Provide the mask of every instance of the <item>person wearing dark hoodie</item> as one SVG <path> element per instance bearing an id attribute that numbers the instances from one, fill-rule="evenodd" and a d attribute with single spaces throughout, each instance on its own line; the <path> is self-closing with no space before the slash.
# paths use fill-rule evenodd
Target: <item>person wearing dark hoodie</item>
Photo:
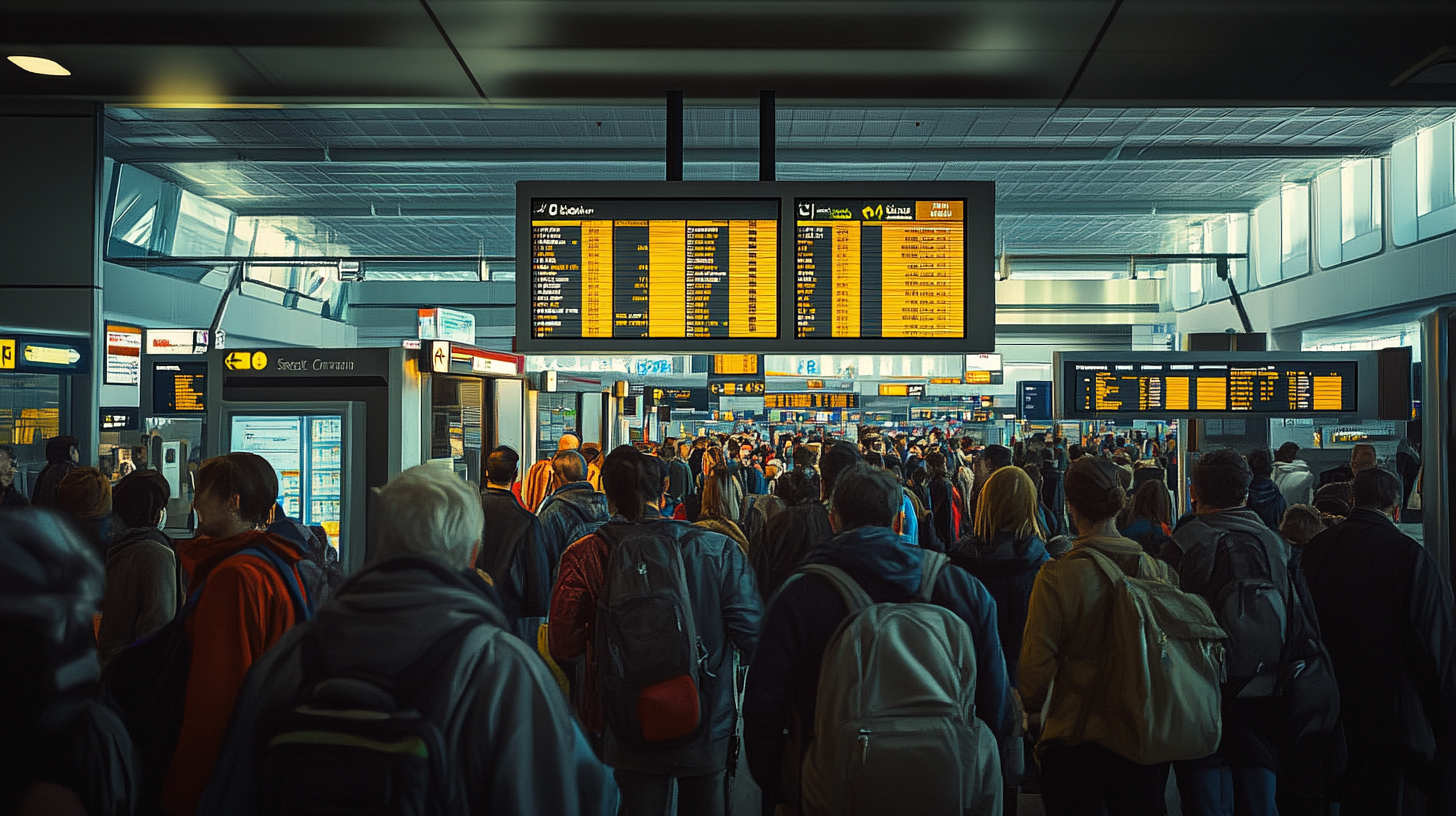
<path id="1" fill-rule="evenodd" d="M 1272 531 L 1278 533 L 1286 508 L 1286 501 L 1280 489 L 1273 479 L 1274 463 L 1273 456 L 1268 449 L 1261 448 L 1250 451 L 1247 458 L 1252 477 L 1249 487 L 1248 499 L 1245 506 L 1256 513 Z"/>
<path id="2" fill-rule="evenodd" d="M 218 756 L 238 694 L 250 666 L 267 651 L 296 623 L 310 615 L 306 596 L 301 610 L 295 602 L 289 585 L 304 586 L 296 565 L 303 558 L 291 544 L 261 529 L 267 524 L 278 493 L 277 475 L 268 461 L 253 453 L 235 452 L 205 460 L 198 471 L 193 508 L 198 517 L 198 536 L 180 545 L 179 554 L 192 593 L 200 593 L 185 626 L 191 657 L 178 742 L 162 788 L 161 808 L 164 813 L 180 816 L 195 813 Z M 241 551 L 249 548 L 267 551 L 292 571 L 289 580 L 265 557 Z"/>
<path id="3" fill-rule="evenodd" d="M 809 552 L 825 543 L 834 535 L 827 504 L 839 475 L 863 460 L 856 447 L 848 442 L 835 442 L 823 451 L 819 459 L 819 480 L 820 494 L 815 500 L 796 503 L 778 515 L 767 525 L 762 546 L 751 549 L 750 554 L 760 595 L 766 602 L 800 564 Z M 810 472 L 811 466 L 804 464 L 797 467 Z"/>
<path id="4" fill-rule="evenodd" d="M 486 459 L 486 488 L 481 495 L 484 518 L 480 552 L 475 566 L 491 576 L 515 632 L 529 643 L 535 643 L 538 628 L 550 608 L 551 568 L 542 539 L 542 524 L 538 518 L 524 507 L 511 490 L 519 470 L 519 455 L 509 446 L 499 446 Z"/>
<path id="5" fill-rule="evenodd" d="M 575 541 L 592 532 L 611 517 L 606 495 L 596 490 L 586 477 L 587 465 L 583 456 L 575 450 L 559 451 L 551 461 L 555 480 L 560 486 L 544 500 L 536 512 L 541 524 L 540 540 L 546 553 L 552 581 L 558 572 L 561 555 Z"/>
<path id="6" fill-rule="evenodd" d="M 1039 469 L 1042 482 L 1040 490 L 1042 507 L 1048 527 L 1047 533 L 1050 537 L 1067 533 L 1065 492 L 1063 473 L 1064 467 L 1058 469 L 1057 458 L 1058 449 L 1046 448 L 1041 453 L 1041 462 Z"/>
<path id="7" fill-rule="evenodd" d="M 31 504 L 38 507 L 55 507 L 57 503 L 59 484 L 66 474 L 78 466 L 79 458 L 79 443 L 74 436 L 56 436 L 47 440 L 45 447 L 47 465 L 40 471 L 32 491 Z"/>
<path id="8" fill-rule="evenodd" d="M 785 585 L 767 610 L 744 697 L 744 735 L 750 772 L 761 789 L 766 810 L 776 803 L 797 809 L 799 803 L 781 775 L 784 764 L 802 762 L 802 757 L 785 757 L 787 731 L 793 723 L 814 724 L 821 662 L 828 642 L 849 611 L 839 592 L 823 578 L 809 574 Z M 901 488 L 888 473 L 858 462 L 837 476 L 832 497 L 832 520 L 839 534 L 807 554 L 804 564 L 829 564 L 846 572 L 877 603 L 910 601 L 920 589 L 922 568 L 928 552 L 904 540 L 899 533 L 902 513 Z M 1015 710 L 998 631 L 995 601 L 979 581 L 956 565 L 943 567 L 931 595 L 932 603 L 950 610 L 968 624 L 975 647 L 976 679 L 974 709 L 1001 744 L 1013 731 Z"/>
<path id="9" fill-rule="evenodd" d="M 1049 558 L 1045 543 L 1046 531 L 1041 529 L 1036 515 L 1037 499 L 1034 485 L 1025 470 L 1012 467 L 995 471 L 985 485 L 971 535 L 953 545 L 948 552 L 952 563 L 964 569 L 984 584 L 996 603 L 998 628 L 1010 682 L 1015 685 L 1030 596 L 1037 572 Z"/>
<path id="10" fill-rule="evenodd" d="M 137 640 L 155 632 L 176 616 L 186 595 L 174 542 L 161 529 L 165 522 L 170 486 L 160 472 L 140 469 L 121 479 L 113 490 L 113 514 L 126 528 L 107 551 L 105 562 L 106 577 L 98 636 L 98 658 L 103 667 L 120 651 Z"/>

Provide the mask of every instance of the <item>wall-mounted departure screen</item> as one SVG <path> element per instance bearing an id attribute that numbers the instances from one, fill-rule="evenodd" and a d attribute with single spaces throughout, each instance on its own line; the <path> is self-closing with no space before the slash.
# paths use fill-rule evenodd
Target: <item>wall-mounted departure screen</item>
<path id="1" fill-rule="evenodd" d="M 1150 415 L 1162 416 L 1213 413 L 1258 414 L 1289 417 L 1304 414 L 1353 414 L 1359 410 L 1358 363 L 1353 359 L 1309 360 L 1265 360 L 1245 362 L 1192 361 L 1184 362 L 1097 362 L 1082 360 L 1061 360 L 1064 415 L 1069 418 Z"/>
<path id="2" fill-rule="evenodd" d="M 662 339 L 707 347 L 715 340 L 772 340 L 778 338 L 779 199 L 573 199 L 533 198 L 530 202 L 530 335 L 534 340 L 569 341 Z"/>
<path id="3" fill-rule="evenodd" d="M 842 409 L 859 407 L 859 393 L 851 392 L 817 391 L 815 392 L 785 392 L 765 394 L 764 405 L 766 409 Z"/>
<path id="4" fill-rule="evenodd" d="M 966 330 L 966 202 L 961 199 L 823 199 L 795 200 L 795 338 L 803 339 L 876 338 L 961 339 Z"/>

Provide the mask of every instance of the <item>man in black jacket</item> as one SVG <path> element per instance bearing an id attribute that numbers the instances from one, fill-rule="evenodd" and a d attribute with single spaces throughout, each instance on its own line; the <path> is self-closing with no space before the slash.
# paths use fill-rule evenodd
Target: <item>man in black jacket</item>
<path id="1" fill-rule="evenodd" d="M 1398 476 L 1373 467 L 1356 474 L 1351 489 L 1355 507 L 1345 521 L 1315 536 L 1304 549 L 1303 565 L 1339 686 L 1349 755 L 1342 815 L 1401 814 L 1403 785 L 1408 779 L 1426 795 L 1426 813 L 1456 813 L 1456 623 L 1451 588 L 1442 578 L 1430 553 L 1391 522 L 1398 512 L 1402 490 Z"/>
<path id="2" fill-rule="evenodd" d="M 1252 479 L 1249 486 L 1246 508 L 1255 512 L 1272 531 L 1279 531 L 1286 508 L 1286 503 L 1282 493 L 1272 478 L 1274 459 L 1269 449 L 1260 448 L 1252 450 L 1248 455 L 1247 461 L 1252 474 Z"/>
<path id="3" fill-rule="evenodd" d="M 550 600 L 551 572 L 542 537 L 542 527 L 538 518 L 521 504 L 511 489 L 519 471 L 519 456 L 511 447 L 501 446 L 490 452 L 486 462 L 486 488 L 481 495 L 484 518 L 481 548 L 474 566 L 490 575 L 502 600 L 502 606 L 516 633 L 530 644 L 535 644 L 537 628 L 548 612 Z"/>

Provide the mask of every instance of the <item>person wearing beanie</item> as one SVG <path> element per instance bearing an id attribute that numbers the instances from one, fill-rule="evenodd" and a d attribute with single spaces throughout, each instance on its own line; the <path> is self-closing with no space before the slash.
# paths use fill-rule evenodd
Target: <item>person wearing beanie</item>
<path id="1" fill-rule="evenodd" d="M 99 469 L 88 467 L 77 467 L 70 470 L 57 485 L 56 509 L 69 516 L 84 539 L 91 543 L 99 558 L 103 558 L 112 541 L 112 488 L 109 480 Z"/>
<path id="2" fill-rule="evenodd" d="M 157 471 L 139 470 L 121 479 L 113 490 L 113 514 L 116 521 L 125 526 L 105 555 L 106 581 L 101 606 L 101 621 L 98 633 L 98 658 L 103 666 L 128 645 L 158 630 L 177 614 L 186 595 L 174 542 L 162 532 L 170 490 L 168 481 Z"/>
<path id="3" fill-rule="evenodd" d="M 72 470 L 77 467 L 79 459 L 79 443 L 74 436 L 57 436 L 46 440 L 45 450 L 48 464 L 43 468 L 37 478 L 31 497 L 31 504 L 38 507 L 57 507 L 57 491 L 60 481 Z"/>

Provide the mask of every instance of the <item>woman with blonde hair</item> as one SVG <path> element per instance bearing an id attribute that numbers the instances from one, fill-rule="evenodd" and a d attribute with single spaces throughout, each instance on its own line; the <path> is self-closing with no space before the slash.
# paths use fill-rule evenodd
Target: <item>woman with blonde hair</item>
<path id="1" fill-rule="evenodd" d="M 1049 557 L 1045 541 L 1046 533 L 1037 518 L 1038 492 L 1026 471 L 1016 467 L 1006 467 L 993 472 L 981 490 L 971 535 L 948 549 L 951 560 L 984 583 L 996 603 L 998 628 L 1011 682 L 1016 683 L 1019 657 L 1030 597 L 1036 574 Z"/>
<path id="2" fill-rule="evenodd" d="M 702 460 L 702 474 L 699 478 L 699 492 L 702 497 L 703 508 L 699 512 L 700 516 L 705 512 L 707 503 L 708 482 L 717 481 L 720 494 L 719 504 L 722 517 L 736 522 L 741 517 L 742 489 L 737 480 L 732 478 L 727 457 L 723 449 L 716 445 L 710 445 L 704 452 Z"/>
<path id="3" fill-rule="evenodd" d="M 726 491 L 728 486 L 737 486 L 737 481 L 711 478 L 704 480 L 703 491 L 701 495 L 701 507 L 696 525 L 724 535 L 736 542 L 744 553 L 748 553 L 748 541 L 745 534 L 735 521 L 728 517 L 725 507 Z"/>

